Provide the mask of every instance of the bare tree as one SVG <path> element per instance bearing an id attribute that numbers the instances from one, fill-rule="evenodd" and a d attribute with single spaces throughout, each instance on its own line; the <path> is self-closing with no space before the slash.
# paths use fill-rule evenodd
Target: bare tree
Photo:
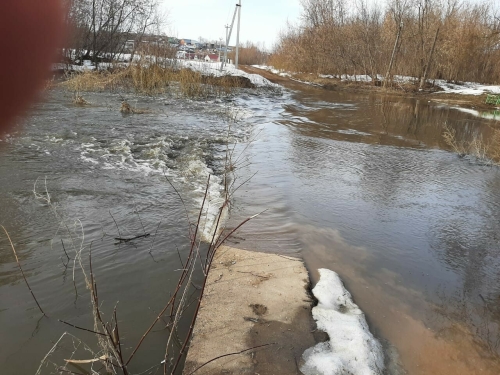
<path id="1" fill-rule="evenodd" d="M 162 21 L 158 13 L 158 0 L 68 0 L 68 23 L 73 27 L 73 36 L 70 41 L 70 48 L 76 51 L 76 59 L 80 61 L 84 59 L 90 60 L 97 65 L 103 58 L 112 59 L 118 53 L 123 52 L 127 39 L 134 39 L 139 45 L 145 35 Z"/>
<path id="2" fill-rule="evenodd" d="M 500 11 L 488 0 L 477 1 L 465 0 L 391 0 L 385 10 L 378 5 L 369 6 L 368 0 L 359 0 L 349 3 L 344 0 L 301 0 L 302 10 L 302 24 L 290 26 L 281 34 L 279 42 L 269 62 L 279 68 L 297 72 L 343 75 L 369 74 L 375 83 L 378 74 L 385 74 L 385 85 L 390 85 L 394 74 L 416 77 L 416 88 L 423 88 L 430 78 L 453 80 L 467 80 L 492 83 L 500 83 Z"/>

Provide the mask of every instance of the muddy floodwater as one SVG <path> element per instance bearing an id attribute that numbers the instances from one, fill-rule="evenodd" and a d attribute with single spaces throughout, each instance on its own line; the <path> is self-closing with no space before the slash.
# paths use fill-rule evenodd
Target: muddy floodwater
<path id="1" fill-rule="evenodd" d="M 179 189 L 190 215 L 195 217 L 210 173 L 210 207 L 202 216 L 203 233 L 208 236 L 223 193 L 223 174 L 229 125 L 229 142 L 236 145 L 232 160 L 236 190 L 228 220 L 230 228 L 254 213 L 266 211 L 243 227 L 230 241 L 230 246 L 302 256 L 315 282 L 318 268 L 329 268 L 339 273 L 385 349 L 389 374 L 500 374 L 500 169 L 468 157 L 461 158 L 449 150 L 442 137 L 445 124 L 466 140 L 482 136 L 485 141 L 498 121 L 420 99 L 329 91 L 292 83 L 282 93 L 242 91 L 231 100 L 190 101 L 174 98 L 127 97 L 134 105 L 148 110 L 142 115 L 123 115 L 118 111 L 123 98 L 117 94 L 88 94 L 89 107 L 71 105 L 71 94 L 59 90 L 49 91 L 45 102 L 36 106 L 22 129 L 4 137 L 0 143 L 0 221 L 9 231 L 31 286 L 49 318 L 42 318 L 24 283 L 4 235 L 0 240 L 0 366 L 2 375 L 35 373 L 44 357 L 65 330 L 74 334 L 50 356 L 41 373 L 53 373 L 81 341 L 92 341 L 94 335 L 60 324 L 58 318 L 86 328 L 94 325 L 82 274 L 76 270 L 74 280 L 71 260 L 73 248 L 92 243 L 93 264 L 103 309 L 109 313 L 117 303 L 125 351 L 130 351 L 163 306 L 174 286 L 189 241 L 184 207 L 166 177 Z M 142 373 L 163 360 L 167 332 L 160 324 L 131 363 L 133 373 Z M 151 236 L 118 245 L 114 238 L 135 236 L 145 233 Z"/>

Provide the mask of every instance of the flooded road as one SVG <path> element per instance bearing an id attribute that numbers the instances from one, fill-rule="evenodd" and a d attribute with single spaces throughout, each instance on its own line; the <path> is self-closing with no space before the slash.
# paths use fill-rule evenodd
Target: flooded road
<path id="1" fill-rule="evenodd" d="M 125 116 L 118 112 L 122 96 L 111 94 L 93 94 L 86 97 L 91 107 L 73 107 L 69 93 L 53 91 L 46 102 L 35 108 L 23 131 L 12 134 L 0 142 L 1 223 L 9 230 L 32 288 L 50 318 L 42 319 L 19 274 L 6 238 L 0 239 L 0 365 L 4 374 L 35 373 L 43 357 L 67 328 L 55 319 L 59 318 L 84 327 L 93 326 L 88 296 L 80 274 L 75 276 L 78 299 L 62 244 L 92 242 L 94 268 L 105 310 L 111 311 L 117 301 L 128 351 L 135 344 L 162 307 L 176 281 L 176 273 L 182 266 L 177 252 L 185 254 L 188 230 L 183 206 L 162 173 L 174 183 L 185 200 L 190 216 L 196 215 L 209 173 L 214 175 L 210 188 L 211 209 L 204 216 L 204 232 L 208 233 L 223 192 L 222 177 L 228 126 L 231 122 L 230 142 L 237 144 L 234 155 L 235 187 L 244 183 L 235 193 L 228 225 L 234 226 L 249 215 L 268 209 L 236 234 L 230 245 L 243 248 L 303 256 L 314 281 L 319 267 L 329 268 L 339 273 L 376 334 L 385 345 L 390 373 L 427 374 L 500 374 L 500 260 L 498 235 L 500 227 L 500 173 L 498 169 L 451 153 L 442 139 L 443 125 L 451 127 L 462 137 L 488 136 L 496 122 L 428 101 L 376 95 L 328 91 L 302 86 L 291 86 L 280 95 L 243 91 L 232 101 L 195 102 L 171 98 L 138 98 L 132 105 L 149 109 L 146 114 Z M 160 326 L 150 337 L 132 369 L 135 374 L 144 371 L 162 360 L 166 337 Z M 57 361 L 70 353 L 73 342 L 68 342 L 41 373 L 53 373 Z M 147 231 L 151 237 L 116 246 L 114 237 L 139 235 Z M 33 189 L 46 198 L 45 178 L 52 205 L 34 197 Z M 70 331 L 84 341 L 93 335 Z"/>
<path id="2" fill-rule="evenodd" d="M 89 295 L 79 264 L 73 274 L 75 251 L 83 247 L 83 263 L 88 273 L 90 244 L 92 244 L 92 261 L 104 314 L 111 314 L 116 303 L 126 350 L 129 354 L 173 293 L 189 246 L 189 228 L 183 203 L 165 178 L 173 184 L 182 196 L 191 220 L 195 222 L 204 194 L 209 174 L 208 204 L 203 212 L 200 230 L 205 238 L 210 233 L 223 195 L 222 174 L 224 166 L 228 125 L 232 119 L 245 117 L 245 113 L 230 103 L 221 101 L 195 102 L 170 98 L 129 98 L 131 104 L 147 112 L 140 115 L 122 115 L 119 110 L 123 96 L 112 94 L 88 94 L 84 97 L 92 104 L 84 107 L 73 105 L 71 93 L 57 90 L 48 93 L 47 101 L 36 106 L 22 129 L 4 138 L 0 144 L 0 178 L 1 200 L 0 223 L 9 231 L 32 289 L 49 318 L 42 318 L 24 283 L 5 235 L 0 235 L 0 366 L 2 374 L 34 374 L 44 357 L 63 333 L 68 331 L 92 347 L 96 337 L 58 322 L 59 318 L 80 327 L 93 328 Z M 160 323 L 146 340 L 131 366 L 132 373 L 139 373 L 159 363 L 163 358 L 168 332 Z M 72 353 L 78 341 L 71 337 L 64 339 L 41 373 L 54 373 Z M 252 130 L 246 123 L 232 125 L 230 143 L 244 141 Z M 151 236 L 118 244 L 114 237 L 129 238 L 146 233 Z"/>
<path id="3" fill-rule="evenodd" d="M 240 172 L 242 180 L 257 173 L 236 198 L 235 209 L 231 219 L 235 222 L 249 214 L 270 207 L 264 215 L 244 228 L 236 247 L 300 254 L 305 260 L 314 281 L 318 278 L 317 268 L 331 268 L 340 274 L 357 303 L 364 311 L 374 331 L 385 342 L 392 373 L 427 374 L 500 374 L 500 283 L 499 222 L 500 194 L 500 170 L 470 158 L 461 158 L 449 151 L 442 139 L 444 125 L 451 127 L 466 140 L 482 135 L 487 139 L 492 126 L 500 125 L 455 109 L 420 100 L 377 95 L 357 94 L 303 88 L 291 96 L 278 116 L 263 118 L 257 129 L 260 137 L 247 148 L 246 156 L 251 165 Z"/>

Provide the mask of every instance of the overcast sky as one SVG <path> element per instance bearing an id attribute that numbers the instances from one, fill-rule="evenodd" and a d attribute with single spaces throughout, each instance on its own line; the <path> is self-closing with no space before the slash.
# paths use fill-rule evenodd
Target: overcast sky
<path id="1" fill-rule="evenodd" d="M 168 25 L 165 31 L 170 35 L 178 37 L 198 40 L 200 36 L 209 40 L 218 40 L 225 37 L 225 25 L 231 22 L 237 0 L 160 0 L 162 10 L 168 13 Z M 285 27 L 287 20 L 293 23 L 298 23 L 301 11 L 300 0 L 242 0 L 240 41 L 264 42 L 269 50 L 277 40 L 279 31 Z M 500 0 L 468 0 L 473 3 L 489 2 L 500 10 Z M 376 6 L 385 6 L 386 0 L 368 0 L 369 4 Z M 234 46 L 236 38 L 236 21 L 230 44 Z"/>
<path id="2" fill-rule="evenodd" d="M 225 37 L 225 25 L 231 22 L 237 0 L 161 0 L 163 10 L 168 12 L 168 25 L 165 31 L 181 38 L 199 39 L 200 36 L 210 40 L 218 40 Z M 248 40 L 256 42 L 265 42 L 267 48 L 271 48 L 277 38 L 279 32 L 286 24 L 288 18 L 292 23 L 298 20 L 300 13 L 299 0 L 242 0 L 240 41 L 244 42 Z M 230 44 L 235 44 L 236 30 L 236 21 Z"/>

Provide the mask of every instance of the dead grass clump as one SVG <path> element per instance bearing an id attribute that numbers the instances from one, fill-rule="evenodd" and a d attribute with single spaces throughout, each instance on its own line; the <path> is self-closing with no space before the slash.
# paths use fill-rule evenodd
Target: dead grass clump
<path id="1" fill-rule="evenodd" d="M 137 63 L 139 64 L 130 65 L 127 71 L 127 76 L 131 79 L 134 88 L 136 92 L 147 94 L 149 95 L 154 94 L 160 94 L 165 92 L 170 85 L 173 79 L 174 73 L 172 69 L 168 67 L 163 67 L 157 64 L 151 64 Z"/>
<path id="2" fill-rule="evenodd" d="M 122 84 L 126 74 L 126 70 L 104 71 L 96 71 L 86 70 L 79 73 L 71 73 L 62 84 L 66 88 L 76 93 L 84 91 L 101 91 L 108 90 L 112 91 Z"/>
<path id="3" fill-rule="evenodd" d="M 136 108 L 130 105 L 128 102 L 124 101 L 123 101 L 121 105 L 120 112 L 124 113 L 125 114 L 143 114 L 148 112 L 147 110 L 143 109 Z"/>
<path id="4" fill-rule="evenodd" d="M 490 156 L 495 163 L 500 163 L 500 130 L 498 129 L 494 129 L 492 138 L 491 139 L 491 144 L 492 146 L 490 150 Z"/>
<path id="5" fill-rule="evenodd" d="M 456 130 L 445 124 L 443 136 L 445 143 L 453 149 L 460 157 L 469 156 L 475 157 L 479 160 L 489 163 L 500 165 L 500 129 L 492 129 L 492 136 L 487 140 L 485 140 L 482 134 L 478 135 L 473 135 L 471 139 L 467 139 L 458 136 Z"/>
<path id="6" fill-rule="evenodd" d="M 189 69 L 181 69 L 176 76 L 178 81 L 181 94 L 186 97 L 195 98 L 202 97 L 206 97 L 210 96 L 210 92 L 209 88 L 205 85 L 203 85 L 203 77 L 201 73 L 193 71 Z"/>
<path id="7" fill-rule="evenodd" d="M 83 96 L 75 94 L 73 101 L 73 104 L 77 105 L 84 106 L 89 104 L 89 102 L 84 99 Z"/>
<path id="8" fill-rule="evenodd" d="M 212 75 L 204 75 L 200 72 L 189 69 L 181 69 L 165 62 L 152 62 L 142 58 L 139 62 L 131 64 L 126 67 L 105 71 L 86 70 L 68 75 L 62 86 L 75 93 L 75 98 L 80 96 L 80 92 L 91 91 L 114 91 L 119 88 L 132 90 L 139 94 L 152 95 L 163 94 L 168 90 L 178 94 L 183 97 L 198 99 L 198 98 L 221 97 L 231 95 L 236 88 L 256 88 L 249 79 L 244 77 L 228 76 L 217 77 Z"/>
<path id="9" fill-rule="evenodd" d="M 52 89 L 57 86 L 55 76 L 53 78 L 49 79 L 48 79 L 44 82 L 43 91 L 48 91 Z"/>
<path id="10" fill-rule="evenodd" d="M 443 134 L 443 138 L 446 144 L 452 148 L 454 152 L 458 154 L 461 157 L 465 156 L 467 153 L 468 148 L 464 140 L 458 140 L 456 134 L 456 130 L 445 124 L 444 128 L 445 130 Z"/>

